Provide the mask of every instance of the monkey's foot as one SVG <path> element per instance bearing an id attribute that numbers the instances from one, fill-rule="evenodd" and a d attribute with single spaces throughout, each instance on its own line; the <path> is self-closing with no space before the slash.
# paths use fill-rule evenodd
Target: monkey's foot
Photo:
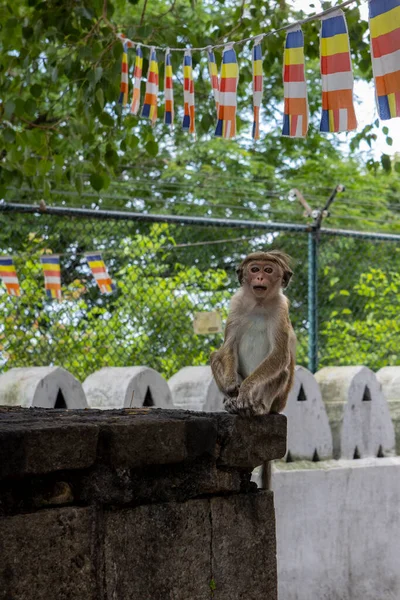
<path id="1" fill-rule="evenodd" d="M 231 398 L 233 397 L 224 397 L 224 406 L 226 411 L 231 414 L 237 414 L 241 416 L 246 417 L 254 416 L 254 412 L 248 407 L 243 406 L 242 403 L 238 402 L 238 397 Z"/>

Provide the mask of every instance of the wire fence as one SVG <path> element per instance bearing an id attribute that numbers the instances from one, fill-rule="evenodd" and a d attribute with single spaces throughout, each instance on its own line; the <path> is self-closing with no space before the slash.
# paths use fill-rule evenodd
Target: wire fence
<path id="1" fill-rule="evenodd" d="M 237 288 L 236 265 L 250 251 L 280 248 L 293 257 L 294 277 L 287 293 L 291 302 L 291 317 L 298 339 L 297 362 L 314 370 L 329 365 L 363 364 L 375 370 L 386 365 L 400 364 L 400 236 L 323 229 L 318 233 L 308 226 L 206 218 L 146 215 L 61 208 L 52 208 L 42 212 L 33 206 L 1 205 L 0 210 L 0 255 L 13 255 L 22 290 L 21 298 L 8 297 L 4 286 L 0 286 L 0 370 L 24 366 L 58 365 L 65 367 L 80 379 L 105 366 L 148 365 L 168 377 L 184 366 L 207 364 L 210 352 L 222 345 L 222 333 L 199 335 L 194 332 L 193 322 L 197 312 L 218 311 L 225 321 L 231 296 Z M 46 299 L 40 256 L 47 253 L 61 254 L 62 302 Z M 85 253 L 100 250 L 117 290 L 108 296 L 100 292 L 86 262 Z"/>

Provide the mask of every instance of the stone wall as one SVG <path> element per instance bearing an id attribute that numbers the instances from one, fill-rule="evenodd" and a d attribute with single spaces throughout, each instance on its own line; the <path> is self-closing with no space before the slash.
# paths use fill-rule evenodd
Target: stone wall
<path id="1" fill-rule="evenodd" d="M 246 420 L 222 413 L 212 414 L 152 409 L 130 409 L 109 411 L 24 409 L 0 407 L 0 600 L 236 600 L 277 600 L 276 549 L 273 492 L 259 491 L 251 479 L 252 469 L 260 463 L 284 456 L 286 449 L 286 419 L 282 414 Z"/>

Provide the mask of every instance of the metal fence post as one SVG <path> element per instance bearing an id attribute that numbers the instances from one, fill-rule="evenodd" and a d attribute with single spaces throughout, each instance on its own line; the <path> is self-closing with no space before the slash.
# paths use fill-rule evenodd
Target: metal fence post
<path id="1" fill-rule="evenodd" d="M 308 354 L 308 368 L 313 373 L 317 372 L 318 366 L 318 306 L 317 271 L 318 231 L 314 228 L 308 233 L 308 313 L 309 331 Z"/>

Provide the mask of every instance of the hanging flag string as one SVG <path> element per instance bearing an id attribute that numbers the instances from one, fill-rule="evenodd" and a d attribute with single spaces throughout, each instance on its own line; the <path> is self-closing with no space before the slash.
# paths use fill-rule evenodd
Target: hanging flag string
<path id="1" fill-rule="evenodd" d="M 169 49 L 167 49 L 165 55 L 164 87 L 165 109 L 164 120 L 165 124 L 170 125 L 173 129 L 174 115 L 174 106 L 173 85 L 171 55 Z"/>
<path id="2" fill-rule="evenodd" d="M 225 48 L 227 44 L 238 45 L 253 41 L 259 38 L 269 37 L 270 36 L 290 29 L 296 26 L 300 26 L 306 23 L 321 19 L 322 17 L 352 4 L 372 1 L 374 0 L 346 0 L 346 1 L 334 7 L 332 7 L 321 12 L 277 29 L 253 36 L 248 37 L 237 41 L 231 41 L 211 46 L 209 45 L 202 47 L 195 47 L 191 48 L 191 51 L 197 51 L 201 52 L 206 51 L 211 47 L 212 49 Z M 130 45 L 127 47 L 133 47 L 140 43 L 128 39 L 122 34 L 117 34 L 117 38 L 126 43 L 127 41 Z M 165 46 L 161 46 L 147 45 L 140 42 L 143 47 L 150 48 L 154 48 L 165 52 L 166 48 Z M 169 52 L 185 52 L 187 48 L 179 47 L 181 48 L 169 48 Z M 376 0 L 377 4 L 381 2 L 381 0 Z"/>
<path id="3" fill-rule="evenodd" d="M 155 48 L 153 46 L 150 50 L 150 55 L 148 72 L 146 86 L 146 90 L 142 112 L 142 116 L 150 119 L 152 125 L 153 127 L 157 119 L 157 102 L 159 83 L 158 62 Z"/>
<path id="4" fill-rule="evenodd" d="M 61 300 L 62 296 L 61 291 L 61 282 L 60 259 L 59 255 L 43 255 L 40 259 L 43 269 L 45 284 L 45 288 L 46 294 L 50 299 L 54 299 Z"/>
<path id="5" fill-rule="evenodd" d="M 135 115 L 138 113 L 140 105 L 141 80 L 142 76 L 143 60 L 143 53 L 141 47 L 138 45 L 136 48 L 136 54 L 134 70 L 133 77 L 133 88 L 132 101 L 131 105 L 130 112 Z"/>
<path id="6" fill-rule="evenodd" d="M 259 124 L 260 114 L 260 109 L 263 92 L 263 82 L 262 59 L 261 39 L 257 39 L 254 44 L 252 53 L 253 63 L 253 125 L 252 136 L 254 140 L 258 140 L 260 136 Z"/>
<path id="7" fill-rule="evenodd" d="M 6 287 L 7 291 L 10 296 L 21 296 L 21 291 L 16 271 L 14 264 L 13 258 L 9 256 L 0 257 L 0 277 Z"/>
<path id="8" fill-rule="evenodd" d="M 219 85 L 218 70 L 215 55 L 211 47 L 207 48 L 208 60 L 208 64 L 210 80 L 215 102 L 217 114 L 218 116 L 219 98 Z"/>
<path id="9" fill-rule="evenodd" d="M 239 72 L 237 60 L 235 51 L 230 44 L 224 49 L 221 68 L 219 100 L 218 119 L 217 125 L 215 133 L 216 137 L 233 138 L 236 134 L 236 120 L 237 98 L 237 88 Z"/>
<path id="10" fill-rule="evenodd" d="M 290 137 L 305 137 L 308 129 L 308 109 L 307 88 L 305 76 L 304 37 L 300 27 L 293 31 L 289 31 L 286 36 L 284 55 L 283 75 L 284 87 L 284 121 L 282 135 Z"/>
<path id="11" fill-rule="evenodd" d="M 346 21 L 342 10 L 332 13 L 322 20 L 320 43 L 320 52 L 322 87 L 322 115 L 320 131 L 325 132 L 338 132 L 354 130 L 357 126 L 357 122 L 353 102 L 353 90 L 354 80 L 352 70 L 349 39 Z"/>
<path id="12" fill-rule="evenodd" d="M 184 114 L 182 126 L 183 130 L 188 130 L 190 133 L 195 134 L 195 114 L 194 91 L 194 86 L 192 62 L 191 49 L 186 49 L 184 56 L 183 68 L 184 74 Z"/>
<path id="13" fill-rule="evenodd" d="M 386 120 L 400 116 L 400 0 L 370 0 L 369 7 L 369 21 L 371 36 L 371 48 L 373 72 L 375 81 L 376 97 L 378 112 L 381 119 Z"/>

